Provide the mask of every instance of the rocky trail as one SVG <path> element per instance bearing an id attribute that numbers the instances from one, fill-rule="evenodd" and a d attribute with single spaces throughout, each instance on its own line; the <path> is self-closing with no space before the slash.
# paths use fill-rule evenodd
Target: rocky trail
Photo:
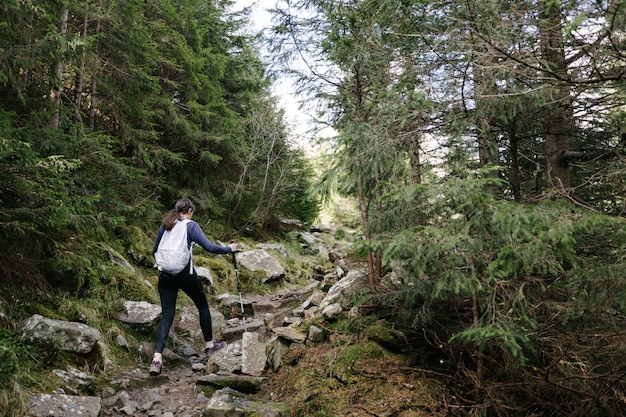
<path id="1" fill-rule="evenodd" d="M 123 373 L 120 378 L 111 381 L 111 386 L 106 388 L 101 399 L 101 417 L 131 416 L 144 417 L 178 417 L 219 416 L 234 407 L 242 410 L 253 409 L 261 416 L 277 415 L 282 406 L 249 397 L 258 391 L 264 379 L 262 375 L 268 357 L 259 348 L 264 350 L 269 340 L 279 338 L 286 347 L 292 343 L 304 341 L 304 335 L 299 339 L 298 333 L 286 331 L 288 325 L 301 320 L 292 313 L 309 300 L 319 283 L 313 281 L 311 285 L 298 289 L 267 296 L 252 295 L 245 298 L 243 307 L 252 317 L 247 318 L 245 327 L 240 319 L 229 319 L 219 332 L 229 344 L 223 351 L 218 351 L 208 359 L 191 345 L 199 345 L 198 339 L 182 338 L 175 333 L 170 336 L 174 340 L 173 348 L 164 351 L 164 366 L 161 376 L 149 376 L 147 365 Z M 224 297 L 225 304 L 239 302 L 238 297 Z M 246 358 L 244 353 L 248 353 L 254 358 Z M 213 315 L 219 318 L 220 314 L 212 311 Z M 247 372 L 255 375 L 244 374 L 242 369 Z M 267 326 L 277 326 L 268 330 Z M 250 361 L 257 363 L 250 366 Z"/>
<path id="2" fill-rule="evenodd" d="M 198 374 L 192 370 L 190 366 L 180 366 L 173 368 L 164 368 L 162 376 L 150 377 L 146 369 L 138 369 L 125 375 L 124 380 L 129 382 L 120 384 L 120 391 L 116 392 L 112 387 L 108 392 L 112 395 L 101 400 L 102 416 L 162 416 L 166 417 L 185 416 L 197 416 L 202 414 L 209 399 L 199 390 L 197 384 Z"/>
<path id="3" fill-rule="evenodd" d="M 102 332 L 81 322 L 69 322 L 33 315 L 21 324 L 22 340 L 32 343 L 56 344 L 55 349 L 87 357 L 98 350 L 104 359 L 104 369 L 92 370 L 88 367 L 51 370 L 60 379 L 59 388 L 50 393 L 34 393 L 29 398 L 27 417 L 65 416 L 100 417 L 135 416 L 141 417 L 286 416 L 290 405 L 268 401 L 260 392 L 269 375 L 278 371 L 291 354 L 299 355 L 305 350 L 325 341 L 324 331 L 314 324 L 334 320 L 341 315 L 350 313 L 352 296 L 367 285 L 367 278 L 361 264 L 347 265 L 342 256 L 335 252 L 325 252 L 331 264 L 322 271 L 318 268 L 309 281 L 299 284 L 287 283 L 277 286 L 280 290 L 272 294 L 212 295 L 210 302 L 214 340 L 224 340 L 229 344 L 206 359 L 200 349 L 202 337 L 196 308 L 188 302 L 180 304 L 164 353 L 164 366 L 161 376 L 149 376 L 148 369 L 153 352 L 152 336 L 161 314 L 160 306 L 144 301 L 124 301 L 122 311 L 118 312 L 119 328 L 108 329 L 107 339 L 126 352 L 131 368 L 122 368 L 108 360 Z M 245 267 L 265 273 L 269 282 L 284 277 L 285 271 L 277 260 L 261 247 L 240 253 L 237 261 Z M 214 282 L 208 268 L 196 267 L 203 281 Z M 128 343 L 121 328 L 133 329 L 139 337 Z M 284 256 L 281 250 L 277 256 Z"/>

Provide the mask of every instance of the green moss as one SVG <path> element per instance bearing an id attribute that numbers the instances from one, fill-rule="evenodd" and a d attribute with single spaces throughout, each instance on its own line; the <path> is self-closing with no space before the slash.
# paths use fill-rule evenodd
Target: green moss
<path id="1" fill-rule="evenodd" d="M 392 328 L 390 323 L 382 320 L 367 328 L 367 338 L 379 344 L 385 348 L 395 352 L 400 352 L 405 343 L 405 335 L 401 332 Z"/>
<path id="2" fill-rule="evenodd" d="M 360 323 L 348 317 L 344 316 L 340 316 L 333 322 L 329 323 L 325 323 L 325 326 L 329 327 L 329 329 L 340 334 L 350 335 L 351 334 L 357 334 L 362 331 L 362 327 Z"/>
<path id="3" fill-rule="evenodd" d="M 13 349 L 9 347 L 4 345 L 4 342 L 0 342 L 0 363 L 0 385 L 4 386 L 10 382 L 19 369 L 18 364 L 18 359 Z"/>
<path id="4" fill-rule="evenodd" d="M 358 381 L 359 375 L 356 369 L 360 369 L 369 361 L 373 359 L 378 359 L 383 357 L 384 353 L 383 349 L 377 344 L 369 341 L 361 344 L 351 345 L 340 351 L 330 369 L 331 376 L 335 377 L 346 384 L 354 383 Z"/>

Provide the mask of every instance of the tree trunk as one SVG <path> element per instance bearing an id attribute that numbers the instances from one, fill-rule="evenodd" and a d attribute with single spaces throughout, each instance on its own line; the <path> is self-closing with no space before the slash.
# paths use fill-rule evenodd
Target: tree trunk
<path id="1" fill-rule="evenodd" d="M 49 125 L 54 129 L 58 129 L 60 122 L 61 104 L 62 100 L 61 99 L 63 84 L 63 71 L 64 65 L 63 61 L 60 57 L 55 67 L 55 87 L 51 92 L 50 96 L 53 103 L 53 115 Z M 59 30 L 60 37 L 63 39 L 66 37 L 69 15 L 69 10 L 67 7 L 63 7 L 61 11 L 61 20 Z"/>
<path id="2" fill-rule="evenodd" d="M 472 68 L 474 91 L 474 98 L 476 105 L 476 134 L 480 167 L 495 166 L 500 165 L 499 158 L 499 147 L 496 139 L 493 133 L 492 119 L 495 112 L 494 106 L 492 102 L 497 95 L 495 74 L 492 69 L 495 66 L 494 59 L 486 48 L 481 43 L 472 36 L 472 44 L 474 45 L 475 51 L 472 56 Z M 488 191 L 494 195 L 501 191 L 496 187 L 491 185 Z M 500 172 L 495 170 L 490 172 L 492 177 L 500 178 Z"/>
<path id="3" fill-rule="evenodd" d="M 546 137 L 545 142 L 548 178 L 553 186 L 566 192 L 570 186 L 570 169 L 566 155 L 569 150 L 570 137 L 573 132 L 573 118 L 572 101 L 569 89 L 566 84 L 568 77 L 568 70 L 565 56 L 560 3 L 548 0 L 539 0 L 539 23 L 540 41 L 543 67 L 548 77 L 552 80 L 547 87 L 547 103 L 545 103 L 545 129 Z"/>
<path id="4" fill-rule="evenodd" d="M 89 128 L 93 130 L 95 127 L 95 113 L 97 86 L 97 79 L 98 61 L 96 57 L 94 60 L 91 77 L 90 95 L 89 112 Z M 98 17 L 94 34 L 98 35 L 102 31 L 101 19 Z M 97 4 L 98 4 L 98 9 L 101 9 L 103 4 L 103 0 L 99 0 Z M 94 49 L 94 54 L 97 58 L 98 55 L 98 50 L 97 45 Z"/>
<path id="5" fill-rule="evenodd" d="M 369 221 L 368 206 L 366 202 L 363 184 L 362 173 L 357 173 L 357 182 L 358 198 L 362 222 L 364 230 L 364 238 L 369 241 L 371 238 L 370 226 Z M 372 252 L 368 251 L 367 255 L 368 275 L 368 281 L 372 287 L 377 284 L 377 280 L 375 277 L 375 267 L 374 256 Z"/>
<path id="6" fill-rule="evenodd" d="M 378 239 L 382 236 L 382 220 L 383 216 L 382 193 L 380 185 L 381 183 L 381 178 L 377 173 L 376 184 L 376 228 L 375 232 Z M 374 284 L 378 284 L 382 276 L 382 250 L 379 248 L 377 248 L 374 254 Z"/>
<path id="7" fill-rule="evenodd" d="M 483 385 L 483 382 L 485 370 L 485 358 L 484 353 L 477 349 L 475 353 L 476 355 L 476 379 L 475 383 L 476 387 L 475 397 L 475 401 L 480 402 L 481 400 L 481 389 Z M 478 326 L 480 319 L 480 303 L 478 295 L 478 291 L 475 287 L 472 296 L 472 308 L 473 324 Z"/>
<path id="8" fill-rule="evenodd" d="M 518 142 L 515 123 L 513 122 L 509 127 L 509 149 L 511 156 L 510 177 L 510 181 L 513 192 L 513 196 L 515 201 L 521 201 L 521 179 L 519 159 L 519 151 Z"/>
<path id="9" fill-rule="evenodd" d="M 79 65 L 79 69 L 76 76 L 75 87 L 75 101 L 74 122 L 77 124 L 82 124 L 82 117 L 81 113 L 82 101 L 83 90 L 84 76 L 86 65 L 85 59 L 86 55 L 86 51 L 83 51 L 80 64 Z M 85 14 L 83 25 L 82 37 L 85 42 L 87 37 L 88 19 L 87 14 Z"/>
<path id="10" fill-rule="evenodd" d="M 417 136 L 409 140 L 409 158 L 411 173 L 411 183 L 415 185 L 421 184 L 422 180 L 421 166 L 420 157 L 420 142 Z"/>

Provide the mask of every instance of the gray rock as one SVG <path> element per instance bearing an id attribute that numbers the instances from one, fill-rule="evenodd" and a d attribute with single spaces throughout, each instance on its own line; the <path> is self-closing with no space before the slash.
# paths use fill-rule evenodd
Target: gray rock
<path id="1" fill-rule="evenodd" d="M 205 369 L 205 365 L 201 363 L 193 363 L 192 366 L 192 371 L 195 372 L 203 372 Z"/>
<path id="2" fill-rule="evenodd" d="M 211 373 L 227 373 L 229 374 L 241 372 L 241 365 L 242 353 L 241 342 L 237 341 L 214 353 L 208 358 L 206 366 L 206 372 Z"/>
<path id="3" fill-rule="evenodd" d="M 365 270 L 351 270 L 346 275 L 346 276 L 331 286 L 325 298 L 319 305 L 321 311 L 323 311 L 332 304 L 340 303 L 344 309 L 349 309 L 350 305 L 348 305 L 351 296 L 357 293 L 359 289 L 361 289 L 367 285 L 367 276 Z"/>
<path id="4" fill-rule="evenodd" d="M 196 356 L 199 354 L 198 353 L 194 347 L 187 345 L 185 345 L 182 349 L 181 351 L 182 355 L 186 357 Z"/>
<path id="5" fill-rule="evenodd" d="M 279 218 L 281 225 L 294 228 L 295 229 L 299 229 L 304 227 L 305 225 L 301 220 L 288 218 Z"/>
<path id="6" fill-rule="evenodd" d="M 290 342 L 285 339 L 276 336 L 269 341 L 268 340 L 267 346 L 268 358 L 267 362 L 269 367 L 276 371 L 281 367 L 282 363 L 282 359 L 285 354 L 289 349 Z"/>
<path id="7" fill-rule="evenodd" d="M 244 326 L 243 322 L 239 321 L 240 324 L 233 326 L 225 328 L 222 331 L 223 339 L 230 342 L 240 340 L 242 336 L 245 331 L 254 332 L 265 333 L 265 321 L 258 319 L 253 320 L 247 320 L 245 326 Z"/>
<path id="8" fill-rule="evenodd" d="M 350 270 L 346 263 L 347 262 L 343 259 L 340 259 L 338 262 L 338 266 L 343 272 L 343 274 L 342 275 L 346 273 Z"/>
<path id="9" fill-rule="evenodd" d="M 135 272 L 135 268 L 127 261 L 125 257 L 108 245 L 101 242 L 101 247 L 108 253 L 110 261 L 114 264 L 119 266 L 131 272 Z"/>
<path id="10" fill-rule="evenodd" d="M 342 268 L 338 266 L 335 270 L 335 273 L 338 279 L 340 279 L 344 277 L 345 276 L 345 272 Z"/>
<path id="11" fill-rule="evenodd" d="M 200 325 L 198 311 L 195 306 L 188 306 L 183 308 L 180 315 L 180 321 L 174 327 L 177 331 L 188 335 L 195 340 L 203 341 L 203 337 Z M 210 308 L 211 319 L 212 323 L 213 338 L 216 340 L 220 340 L 223 336 L 222 331 L 226 323 L 224 315 L 217 310 Z"/>
<path id="12" fill-rule="evenodd" d="M 127 340 L 126 339 L 123 335 L 119 334 L 116 339 L 117 341 L 118 346 L 127 350 L 131 349 L 130 348 L 130 347 Z"/>
<path id="13" fill-rule="evenodd" d="M 221 299 L 219 306 L 220 309 L 234 309 L 238 317 L 241 313 L 241 304 L 243 304 L 244 313 L 245 317 L 249 318 L 254 317 L 255 312 L 251 301 L 245 298 L 241 298 L 237 295 L 228 295 L 230 296 Z"/>
<path id="14" fill-rule="evenodd" d="M 323 342 L 324 340 L 324 335 L 322 329 L 318 328 L 317 326 L 311 325 L 309 328 L 308 340 L 311 342 L 316 343 Z"/>
<path id="15" fill-rule="evenodd" d="M 75 417 L 98 417 L 101 410 L 100 398 L 89 396 L 73 396 L 62 394 L 34 394 L 29 397 L 28 410 L 28 416 L 33 417 L 47 417 L 52 416 Z"/>
<path id="16" fill-rule="evenodd" d="M 290 317 L 284 316 L 282 322 L 282 326 L 288 327 L 289 326 L 296 326 L 303 322 L 302 321 L 300 318 L 296 317 Z"/>
<path id="17" fill-rule="evenodd" d="M 343 309 L 340 303 L 334 303 L 329 305 L 328 305 L 322 310 L 322 314 L 325 318 L 330 319 L 332 319 L 339 315 L 343 312 Z"/>
<path id="18" fill-rule="evenodd" d="M 149 303 L 145 301 L 124 301 L 124 311 L 119 313 L 118 314 L 118 319 L 124 323 L 133 325 L 150 326 L 156 325 L 161 315 L 161 307 L 157 305 Z"/>
<path id="19" fill-rule="evenodd" d="M 309 246 L 312 246 L 317 240 L 317 239 L 312 233 L 304 232 L 300 232 L 299 235 L 300 239 L 304 242 Z"/>
<path id="20" fill-rule="evenodd" d="M 283 338 L 289 341 L 297 343 L 304 343 L 306 339 L 307 335 L 302 332 L 290 327 L 277 327 L 272 329 L 274 333 Z"/>
<path id="21" fill-rule="evenodd" d="M 260 243 L 255 246 L 258 249 L 268 250 L 272 250 L 277 252 L 281 254 L 284 258 L 288 258 L 289 257 L 289 253 L 285 247 L 281 244 L 264 243 Z"/>
<path id="22" fill-rule="evenodd" d="M 52 371 L 55 375 L 61 378 L 70 384 L 73 385 L 86 387 L 92 385 L 95 381 L 94 377 L 68 365 L 67 370 L 62 370 L 56 369 Z"/>
<path id="23" fill-rule="evenodd" d="M 316 225 L 312 225 L 310 229 L 312 231 L 310 232 L 327 233 L 333 233 L 335 230 L 335 226 L 334 226 L 330 224 L 318 224 Z"/>
<path id="24" fill-rule="evenodd" d="M 326 296 L 327 295 L 323 292 L 318 290 L 313 293 L 302 305 L 303 309 L 308 309 L 312 307 L 313 306 L 320 306 Z"/>
<path id="25" fill-rule="evenodd" d="M 107 398 L 114 396 L 116 394 L 115 390 L 111 387 L 106 387 L 103 389 L 102 396 L 102 397 Z"/>
<path id="26" fill-rule="evenodd" d="M 88 353 L 92 351 L 101 337 L 100 331 L 82 323 L 71 322 L 49 319 L 39 315 L 34 315 L 22 322 L 19 330 L 21 333 L 20 340 L 52 347 L 60 350 L 77 353 Z"/>
<path id="27" fill-rule="evenodd" d="M 229 388 L 225 388 L 215 392 L 212 398 L 208 401 L 206 409 L 203 414 L 203 417 L 237 417 L 241 416 L 258 417 L 280 417 L 288 415 L 288 407 L 284 404 L 270 402 L 252 399 L 246 395 Z"/>
<path id="28" fill-rule="evenodd" d="M 198 276 L 200 279 L 202 281 L 209 284 L 209 285 L 213 285 L 214 283 L 214 278 L 210 269 L 205 267 L 194 267 Z"/>
<path id="29" fill-rule="evenodd" d="M 285 269 L 278 261 L 262 249 L 254 249 L 256 250 L 245 251 L 238 254 L 237 259 L 240 265 L 251 271 L 261 271 L 266 273 L 266 278 L 262 281 L 265 283 L 278 280 L 284 278 L 285 274 Z"/>
<path id="30" fill-rule="evenodd" d="M 259 340 L 259 333 L 245 332 L 242 338 L 242 373 L 254 376 L 259 376 L 263 373 L 267 361 L 266 350 L 266 345 Z"/>

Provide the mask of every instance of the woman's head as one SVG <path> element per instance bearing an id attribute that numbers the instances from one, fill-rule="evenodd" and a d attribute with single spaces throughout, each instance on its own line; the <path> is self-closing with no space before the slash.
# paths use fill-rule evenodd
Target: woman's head
<path id="1" fill-rule="evenodd" d="M 176 202 L 174 209 L 180 215 L 188 213 L 190 209 L 195 212 L 195 207 L 192 202 L 188 199 L 186 198 L 182 198 Z"/>
<path id="2" fill-rule="evenodd" d="M 162 223 L 163 227 L 167 230 L 171 230 L 174 226 L 176 220 L 180 219 L 184 215 L 189 213 L 190 209 L 192 213 L 195 212 L 195 207 L 191 201 L 187 198 L 183 198 L 177 201 L 173 209 L 169 211 L 163 219 Z"/>

